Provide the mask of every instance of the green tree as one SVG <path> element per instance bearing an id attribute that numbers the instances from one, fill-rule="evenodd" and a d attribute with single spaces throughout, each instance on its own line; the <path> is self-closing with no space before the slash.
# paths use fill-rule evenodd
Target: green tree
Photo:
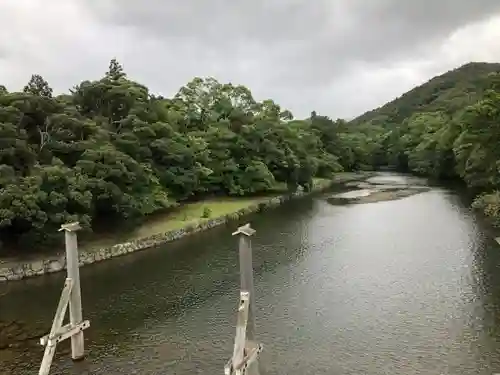
<path id="1" fill-rule="evenodd" d="M 353 129 L 343 120 L 333 121 L 314 112 L 310 119 L 295 119 L 292 113 L 270 99 L 257 102 L 247 87 L 230 83 L 222 83 L 213 78 L 195 78 L 184 86 L 171 98 L 152 95 L 144 85 L 129 79 L 118 61 L 113 58 L 103 78 L 80 82 L 68 93 L 53 97 L 51 88 L 41 76 L 35 74 L 22 92 L 9 92 L 0 86 L 0 234 L 3 240 L 22 249 L 37 248 L 55 244 L 61 237 L 55 232 L 63 222 L 79 220 L 87 231 L 97 230 L 105 223 L 128 229 L 138 224 L 152 214 L 170 209 L 188 200 L 198 200 L 215 195 L 238 196 L 266 193 L 287 186 L 292 193 L 300 186 L 307 190 L 312 189 L 314 177 L 330 177 L 337 171 L 371 167 L 376 158 L 371 155 L 381 151 L 383 138 L 375 128 Z"/>
<path id="2" fill-rule="evenodd" d="M 30 80 L 23 90 L 26 93 L 51 98 L 53 90 L 49 85 L 43 78 L 41 75 L 35 74 L 31 76 Z"/>

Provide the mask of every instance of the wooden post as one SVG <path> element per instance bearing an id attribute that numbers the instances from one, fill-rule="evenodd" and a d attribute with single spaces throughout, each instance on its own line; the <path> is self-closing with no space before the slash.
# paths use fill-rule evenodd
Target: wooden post
<path id="1" fill-rule="evenodd" d="M 41 338 L 39 342 L 43 345 L 46 345 L 41 365 L 39 371 L 39 375 L 48 375 L 49 373 L 51 364 L 55 353 L 57 341 L 51 340 L 48 339 L 55 337 L 61 328 L 69 301 L 73 284 L 71 279 L 67 278 L 58 304 L 52 326 L 49 334 Z"/>
<path id="2" fill-rule="evenodd" d="M 246 342 L 246 333 L 248 316 L 249 296 L 249 292 L 240 292 L 240 304 L 238 309 L 237 322 L 236 333 L 233 352 L 232 363 L 233 368 L 237 368 L 244 362 Z"/>
<path id="3" fill-rule="evenodd" d="M 80 229 L 79 222 L 62 225 L 59 231 L 65 231 L 67 274 L 68 274 L 61 295 L 50 332 L 46 335 L 40 338 L 40 344 L 45 347 L 44 355 L 42 361 L 39 371 L 39 375 L 48 375 L 56 349 L 56 344 L 71 337 L 72 360 L 81 360 L 84 356 L 84 341 L 83 330 L 87 329 L 90 325 L 89 320 L 82 321 L 82 311 L 78 256 L 76 231 Z M 68 304 L 70 312 L 70 323 L 62 327 Z"/>
<path id="4" fill-rule="evenodd" d="M 247 328 L 249 308 L 249 293 L 245 291 L 240 291 L 240 302 L 237 313 L 237 320 L 236 333 L 234 342 L 233 355 L 231 359 L 226 363 L 224 370 L 225 375 L 259 375 L 259 365 L 257 359 L 263 348 L 261 344 L 257 344 L 256 342 L 247 340 Z"/>
<path id="5" fill-rule="evenodd" d="M 249 293 L 249 307 L 247 331 L 247 337 L 250 341 L 255 339 L 255 296 L 253 274 L 253 265 L 251 241 L 250 237 L 257 232 L 250 227 L 250 223 L 240 227 L 237 231 L 233 233 L 233 236 L 238 235 L 239 237 L 239 254 L 240 276 L 240 289 Z"/>
<path id="6" fill-rule="evenodd" d="M 234 344 L 233 355 L 226 365 L 224 369 L 226 375 L 260 375 L 258 356 L 262 349 L 262 345 L 255 342 L 255 297 L 253 276 L 252 253 L 250 238 L 256 231 L 250 227 L 250 223 L 237 229 L 232 235 L 239 235 L 240 286 L 241 284 L 240 297 L 240 303 L 238 309 L 238 315 L 235 340 Z"/>
<path id="7" fill-rule="evenodd" d="M 69 303 L 70 324 L 75 327 L 81 323 L 83 319 L 82 312 L 81 291 L 80 284 L 79 265 L 77 239 L 76 230 L 77 232 L 81 228 L 78 222 L 62 225 L 60 231 L 65 230 L 66 257 L 68 278 L 72 279 L 73 285 Z M 71 353 L 72 359 L 76 361 L 84 358 L 84 337 L 83 330 L 71 336 Z"/>

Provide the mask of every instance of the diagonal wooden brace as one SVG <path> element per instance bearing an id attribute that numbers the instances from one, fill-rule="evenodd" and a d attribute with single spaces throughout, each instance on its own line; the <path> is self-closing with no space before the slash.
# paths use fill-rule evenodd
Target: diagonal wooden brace
<path id="1" fill-rule="evenodd" d="M 240 375 L 238 374 L 244 375 L 247 371 L 248 367 L 257 360 L 258 356 L 263 349 L 263 345 L 259 344 L 255 347 L 250 348 L 248 346 L 246 350 L 247 353 L 243 359 L 243 360 L 238 366 L 234 367 L 233 368 L 234 373 Z"/>
<path id="2" fill-rule="evenodd" d="M 46 345 L 53 346 L 62 341 L 63 341 L 77 333 L 86 329 L 90 327 L 90 323 L 87 319 L 79 324 L 73 327 L 70 323 L 62 327 L 52 335 L 48 334 L 40 338 L 40 345 L 44 346 Z"/>
<path id="3" fill-rule="evenodd" d="M 233 354 L 232 361 L 233 368 L 236 368 L 243 360 L 245 356 L 246 332 L 248 319 L 249 305 L 249 293 L 245 291 L 240 291 L 240 304 L 238 308 L 237 323 Z"/>
<path id="4" fill-rule="evenodd" d="M 65 282 L 54 318 L 52 326 L 48 336 L 53 338 L 61 328 L 68 305 L 71 293 L 73 286 L 73 280 L 70 278 L 66 278 Z M 45 348 L 44 354 L 41 365 L 39 371 L 39 375 L 49 375 L 50 368 L 55 352 L 55 345 L 47 345 Z"/>
<path id="5" fill-rule="evenodd" d="M 259 354 L 262 350 L 262 345 L 247 340 L 246 334 L 248 319 L 250 294 L 246 291 L 240 291 L 240 302 L 238 310 L 236 333 L 234 345 L 233 355 L 224 368 L 225 375 L 242 375 L 246 373 L 249 366 L 257 360 Z"/>

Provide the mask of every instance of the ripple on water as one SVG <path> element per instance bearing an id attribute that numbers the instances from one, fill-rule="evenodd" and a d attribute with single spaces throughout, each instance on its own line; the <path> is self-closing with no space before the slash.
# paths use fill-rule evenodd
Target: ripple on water
<path id="1" fill-rule="evenodd" d="M 499 248 L 485 236 L 473 215 L 454 194 L 441 188 L 402 200 L 344 207 L 331 206 L 320 199 L 306 199 L 294 202 L 252 219 L 258 235 L 253 239 L 258 313 L 257 332 L 265 347 L 262 359 L 263 373 L 295 375 L 315 374 L 458 374 L 489 375 L 500 370 L 500 333 L 498 319 L 500 308 Z M 66 356 L 56 357 L 53 374 L 80 375 L 222 373 L 224 364 L 231 354 L 238 294 L 237 244 L 230 234 L 233 228 L 218 228 L 209 232 L 168 245 L 161 249 L 143 252 L 82 269 L 84 315 L 93 322 L 87 336 L 88 360 L 74 366 Z M 0 318 L 18 318 L 31 323 L 43 321 L 48 328 L 64 277 L 52 275 L 20 283 L 0 300 Z M 35 374 L 42 351 L 30 349 L 19 359 L 0 354 L 0 367 L 16 375 Z M 406 176 L 382 175 L 383 179 L 398 183 L 407 180 Z"/>

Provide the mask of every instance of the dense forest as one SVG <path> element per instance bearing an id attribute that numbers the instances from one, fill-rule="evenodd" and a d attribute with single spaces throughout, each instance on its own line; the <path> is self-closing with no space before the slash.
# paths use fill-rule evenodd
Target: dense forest
<path id="1" fill-rule="evenodd" d="M 171 99 L 154 95 L 143 85 L 128 78 L 121 65 L 113 58 L 104 77 L 98 80 L 81 82 L 66 94 L 54 96 L 49 84 L 39 75 L 34 74 L 21 92 L 10 92 L 0 85 L 0 239 L 4 248 L 23 250 L 51 246 L 61 239 L 56 230 L 65 222 L 78 220 L 89 234 L 105 221 L 123 229 L 137 226 L 150 215 L 170 210 L 186 202 L 216 196 L 235 196 L 258 195 L 276 191 L 278 186 L 294 193 L 298 188 L 311 189 L 313 177 L 331 178 L 336 172 L 391 166 L 399 170 L 440 179 L 462 179 L 477 196 L 473 205 L 484 212 L 496 226 L 500 226 L 500 148 L 496 147 L 500 140 L 500 64 L 470 63 L 437 77 L 379 108 L 368 112 L 349 122 L 320 115 L 313 111 L 307 119 L 295 119 L 292 113 L 271 100 L 256 101 L 248 88 L 207 78 L 195 78 L 184 86 Z"/>
<path id="2" fill-rule="evenodd" d="M 386 153 L 385 163 L 402 170 L 439 179 L 462 179 L 477 196 L 472 206 L 483 211 L 496 226 L 500 226 L 500 124 L 500 64 L 480 63 L 470 63 L 435 78 L 377 109 L 366 113 L 351 122 L 351 126 L 364 128 L 372 126 L 386 129 L 381 142 Z"/>
<path id="3" fill-rule="evenodd" d="M 211 78 L 196 78 L 181 88 L 172 99 L 151 94 L 146 87 L 128 78 L 121 65 L 113 58 L 104 77 L 98 80 L 81 82 L 67 94 L 54 96 L 49 84 L 39 75 L 33 75 L 22 92 L 10 92 L 0 85 L 0 237 L 5 248 L 29 249 L 52 245 L 61 238 L 56 232 L 62 223 L 78 220 L 88 232 L 105 222 L 113 222 L 123 228 L 137 225 L 149 215 L 170 209 L 184 202 L 217 195 L 236 196 L 267 193 L 279 185 L 294 191 L 300 186 L 310 190 L 313 176 L 327 178 L 337 171 L 371 167 L 380 156 L 380 132 L 351 130 L 346 121 L 330 119 L 312 112 L 310 118 L 299 120 L 272 100 L 256 101 L 247 87 L 221 83 Z"/>

